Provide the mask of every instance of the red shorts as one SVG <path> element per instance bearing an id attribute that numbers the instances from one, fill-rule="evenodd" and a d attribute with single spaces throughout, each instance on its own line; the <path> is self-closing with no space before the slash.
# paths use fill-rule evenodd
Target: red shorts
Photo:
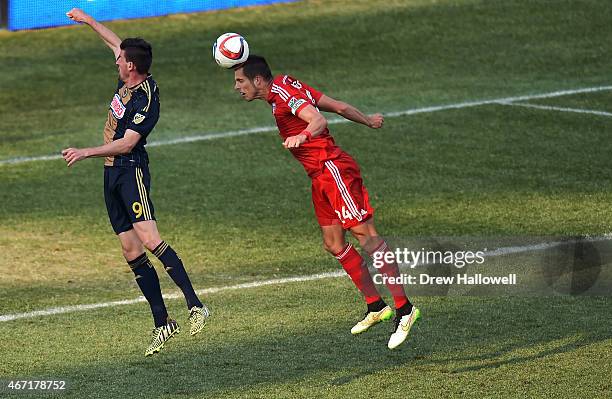
<path id="1" fill-rule="evenodd" d="M 364 222 L 373 215 L 374 209 L 370 206 L 368 194 L 361 177 L 359 167 L 355 160 L 344 152 L 336 159 L 325 161 L 322 173 L 312 178 L 312 199 L 316 216 L 320 225 L 325 226 L 341 224 L 344 229 L 349 229 Z"/>

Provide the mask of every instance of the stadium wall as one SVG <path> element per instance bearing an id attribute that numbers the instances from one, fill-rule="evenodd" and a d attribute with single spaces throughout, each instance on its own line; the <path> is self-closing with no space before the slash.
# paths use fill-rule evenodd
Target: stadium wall
<path id="1" fill-rule="evenodd" d="M 3 29 L 7 27 L 7 14 L 8 0 L 0 0 L 0 29 Z"/>
<path id="2" fill-rule="evenodd" d="M 53 27 L 72 24 L 65 15 L 66 12 L 75 7 L 81 8 L 96 19 L 102 21 L 160 16 L 178 13 L 187 13 L 214 10 L 237 7 L 261 5 L 284 2 L 295 1 L 295 0 L 164 0 L 0 0 L 0 4 L 8 2 L 7 8 L 8 14 L 7 22 L 9 30 L 18 30 Z"/>

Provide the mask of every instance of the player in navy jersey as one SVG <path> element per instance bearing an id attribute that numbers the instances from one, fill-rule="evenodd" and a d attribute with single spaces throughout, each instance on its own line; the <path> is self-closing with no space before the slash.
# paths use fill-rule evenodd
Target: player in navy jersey
<path id="1" fill-rule="evenodd" d="M 273 76 L 265 58 L 251 54 L 246 62 L 235 67 L 235 88 L 247 102 L 257 99 L 267 101 L 271 106 L 283 144 L 303 166 L 312 181 L 312 200 L 316 216 L 322 232 L 324 248 L 337 258 L 354 283 L 364 296 L 367 306 L 366 316 L 351 329 L 351 334 L 360 334 L 381 321 L 390 319 L 394 313 L 378 293 L 364 259 L 345 238 L 347 229 L 359 242 L 361 247 L 374 258 L 382 260 L 383 265 L 378 272 L 389 277 L 399 277 L 399 269 L 384 240 L 378 235 L 373 222 L 374 211 L 370 204 L 368 194 L 361 177 L 359 166 L 352 157 L 337 146 L 327 127 L 327 122 L 319 110 L 335 113 L 351 121 L 376 129 L 383 127 L 384 117 L 380 114 L 366 115 L 353 106 L 329 97 L 303 82 L 288 75 Z M 406 297 L 403 286 L 390 279 L 384 279 L 394 299 L 396 311 L 394 330 L 388 342 L 388 348 L 394 349 L 406 340 L 411 326 L 420 316 L 420 312 Z"/>
<path id="2" fill-rule="evenodd" d="M 155 324 L 151 342 L 145 351 L 145 357 L 160 351 L 167 340 L 179 332 L 179 324 L 169 318 L 163 299 L 157 274 L 144 249 L 151 251 L 163 264 L 167 272 L 184 294 L 189 311 L 190 333 L 194 335 L 201 331 L 210 313 L 196 295 L 181 259 L 171 247 L 161 239 L 157 228 L 153 204 L 150 197 L 150 177 L 148 165 L 149 160 L 145 148 L 146 140 L 158 121 L 160 112 L 159 89 L 149 72 L 152 61 L 152 49 L 150 44 L 139 38 L 128 38 L 122 41 L 116 34 L 79 9 L 74 9 L 66 13 L 70 19 L 90 26 L 113 52 L 119 75 L 118 85 L 110 104 L 108 115 L 104 130 L 104 145 L 91 148 L 68 148 L 61 152 L 69 167 L 81 160 L 92 157 L 105 157 L 104 170 L 104 194 L 110 222 L 121 243 L 124 257 L 134 273 L 138 285 L 150 306 Z"/>

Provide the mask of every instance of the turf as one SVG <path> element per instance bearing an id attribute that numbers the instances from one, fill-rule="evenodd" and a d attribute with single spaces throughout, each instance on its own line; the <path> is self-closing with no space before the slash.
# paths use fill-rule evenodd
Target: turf
<path id="1" fill-rule="evenodd" d="M 385 347 L 390 324 L 379 325 L 364 336 L 351 337 L 346 320 L 354 316 L 355 295 L 348 279 L 333 280 L 209 296 L 214 318 L 200 338 L 189 337 L 184 331 L 166 345 L 162 353 L 152 358 L 142 358 L 141 332 L 149 325 L 149 316 L 143 305 L 15 323 L 11 329 L 11 346 L 4 339 L 0 347 L 11 360 L 11 376 L 67 380 L 66 397 L 314 397 L 395 397 L 408 391 L 427 398 L 481 395 L 492 397 L 542 396 L 563 397 L 602 397 L 609 388 L 604 365 L 610 362 L 610 316 L 605 316 L 610 301 L 600 298 L 551 298 L 545 302 L 510 298 L 431 297 L 420 300 L 426 322 L 415 325 L 414 336 L 402 351 L 390 352 Z M 39 335 L 55 337 L 25 353 L 12 348 L 31 345 L 34 325 Z M 185 320 L 184 308 L 175 301 L 170 308 L 181 320 Z M 58 325 L 65 325 L 64 333 L 54 336 Z M 518 317 L 508 319 L 508 312 Z"/>
<path id="2" fill-rule="evenodd" d="M 184 332 L 152 360 L 141 357 L 151 319 L 145 304 L 0 323 L 1 378 L 51 378 L 68 380 L 68 397 L 395 397 L 408 394 L 420 397 L 609 397 L 612 345 L 609 297 L 415 297 L 425 317 L 401 351 L 387 352 L 388 324 L 356 339 L 346 332 L 363 311 L 356 292 L 345 278 L 210 294 L 214 317 L 203 335 L 194 340 Z M 223 31 L 239 31 L 247 37 L 253 52 L 266 55 L 276 72 L 288 72 L 337 98 L 348 100 L 368 112 L 390 112 L 427 106 L 609 85 L 609 59 L 605 45 L 612 35 L 610 7 L 603 1 L 411 1 L 297 2 L 266 7 L 108 23 L 120 36 L 139 35 L 153 42 L 155 58 L 153 73 L 161 88 L 162 116 L 150 139 L 159 140 L 272 125 L 267 104 L 245 104 L 232 89 L 232 74 L 213 65 L 208 45 Z M 491 104 L 482 106 L 388 118 L 380 132 L 347 123 L 331 126 L 338 143 L 358 160 L 375 207 L 378 229 L 388 237 L 470 236 L 553 236 L 600 235 L 612 232 L 612 187 L 606 174 L 611 165 L 608 117 Z M 275 132 L 150 148 L 153 198 L 162 236 L 176 248 L 187 265 L 196 288 L 217 287 L 259 280 L 337 270 L 338 264 L 322 250 L 309 199 L 309 182 L 299 164 L 283 149 Z M 0 314 L 132 298 L 139 294 L 107 220 L 102 197 L 101 160 L 88 160 L 69 170 L 58 160 L 0 165 Z M 111 55 L 86 26 L 16 33 L 0 32 L 0 159 L 57 154 L 63 147 L 100 144 L 107 105 L 117 78 Z M 526 103 L 608 111 L 612 93 L 602 92 L 533 100 Z M 168 302 L 186 328 L 181 300 Z M 165 275 L 161 282 L 166 292 L 175 289 Z"/>

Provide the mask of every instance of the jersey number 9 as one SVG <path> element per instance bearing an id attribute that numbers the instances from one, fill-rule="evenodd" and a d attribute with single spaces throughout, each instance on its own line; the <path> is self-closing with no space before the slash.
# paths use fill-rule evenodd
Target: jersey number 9
<path id="1" fill-rule="evenodd" d="M 132 209 L 136 217 L 136 218 L 140 218 L 142 215 L 142 207 L 141 203 L 137 202 L 134 202 L 132 205 Z"/>

